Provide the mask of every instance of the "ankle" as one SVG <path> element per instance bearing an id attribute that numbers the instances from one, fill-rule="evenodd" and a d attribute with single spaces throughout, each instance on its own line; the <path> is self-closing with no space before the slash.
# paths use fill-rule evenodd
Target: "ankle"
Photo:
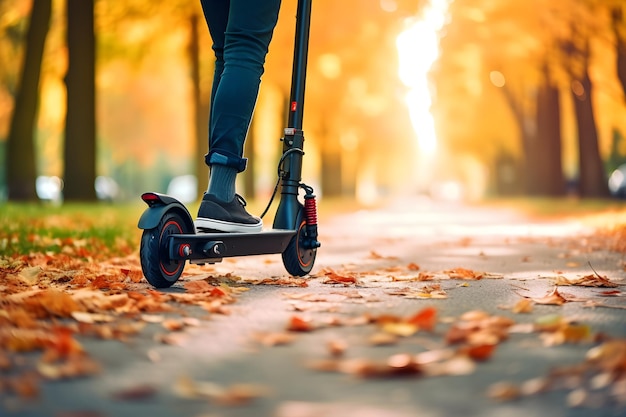
<path id="1" fill-rule="evenodd" d="M 207 193 L 213 196 L 217 199 L 224 202 L 231 202 L 235 197 L 235 186 L 237 170 L 233 168 L 224 165 L 214 164 L 211 168 L 210 178 Z"/>

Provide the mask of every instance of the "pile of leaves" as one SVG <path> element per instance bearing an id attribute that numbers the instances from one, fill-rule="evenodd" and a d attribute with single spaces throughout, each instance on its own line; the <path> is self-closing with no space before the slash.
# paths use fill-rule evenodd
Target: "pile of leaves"
<path id="1" fill-rule="evenodd" d="M 198 318 L 188 317 L 182 307 L 186 305 L 198 307 L 206 313 L 227 314 L 229 305 L 243 289 L 229 286 L 222 280 L 214 285 L 205 280 L 187 282 L 186 292 L 165 293 L 153 290 L 145 281 L 135 255 L 106 262 L 90 262 L 78 257 L 65 254 L 38 254 L 0 259 L 0 391 L 25 397 L 37 396 L 41 380 L 58 380 L 96 375 L 101 371 L 101 366 L 84 348 L 79 340 L 85 338 L 125 341 L 137 335 L 148 325 L 159 325 L 163 328 L 156 338 L 159 343 L 180 344 L 184 336 L 181 329 L 198 325 Z"/>

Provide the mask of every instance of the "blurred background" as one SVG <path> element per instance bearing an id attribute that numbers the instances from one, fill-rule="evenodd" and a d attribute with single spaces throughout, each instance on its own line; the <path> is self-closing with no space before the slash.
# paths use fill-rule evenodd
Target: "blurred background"
<path id="1" fill-rule="evenodd" d="M 354 198 L 365 205 L 393 195 L 421 195 L 450 200 L 476 200 L 491 196 L 578 196 L 583 198 L 626 197 L 626 2 L 617 0 L 313 0 L 313 8 L 304 123 L 306 141 L 303 179 L 324 197 Z M 145 0 L 0 0 L 0 201 L 123 201 L 136 198 L 145 191 L 169 192 L 187 202 L 196 201 L 206 187 L 208 171 L 204 164 L 213 60 L 211 42 L 198 0 L 149 1 Z M 284 0 L 268 58 L 259 98 L 246 145 L 249 168 L 239 179 L 238 190 L 248 198 L 268 198 L 274 187 L 289 94 L 297 0 Z"/>

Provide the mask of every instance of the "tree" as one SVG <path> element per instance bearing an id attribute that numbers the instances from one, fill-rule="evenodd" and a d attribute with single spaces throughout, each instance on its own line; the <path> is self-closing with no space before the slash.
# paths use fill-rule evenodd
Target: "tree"
<path id="1" fill-rule="evenodd" d="M 52 0 L 42 0 L 33 2 L 30 22 L 27 34 L 25 56 L 22 71 L 21 82 L 16 96 L 7 145 L 7 173 L 8 199 L 20 201 L 36 200 L 35 180 L 37 174 L 35 156 L 34 141 L 37 113 L 39 102 L 39 83 L 45 42 L 49 28 L 52 10 Z"/>
<path id="2" fill-rule="evenodd" d="M 447 63 L 458 62 L 467 69 L 467 75 L 447 72 L 446 82 L 478 86 L 473 103 L 460 99 L 457 88 L 456 97 L 445 97 L 452 102 L 456 99 L 459 112 L 478 112 L 472 108 L 477 104 L 483 107 L 479 113 L 495 114 L 494 102 L 486 99 L 482 79 L 489 79 L 494 70 L 503 76 L 498 86 L 505 95 L 517 127 L 520 155 L 526 160 L 524 176 L 527 180 L 527 193 L 538 195 L 558 195 L 563 193 L 564 187 L 562 136 L 561 124 L 568 122 L 568 114 L 561 118 L 565 108 L 560 101 L 563 94 L 574 88 L 574 123 L 578 129 L 577 144 L 579 160 L 567 166 L 574 169 L 581 185 L 580 194 L 584 197 L 599 197 L 608 195 L 600 146 L 599 130 L 596 118 L 599 113 L 598 104 L 594 102 L 594 81 L 599 81 L 598 67 L 606 68 L 606 64 L 594 50 L 598 43 L 612 38 L 608 15 L 611 5 L 622 7 L 623 2 L 611 0 L 563 0 L 548 2 L 537 0 L 514 0 L 507 2 L 488 0 L 456 1 L 451 6 L 452 17 L 444 39 L 443 56 Z M 489 124 L 463 126 L 477 136 L 490 132 Z M 513 136 L 505 129 L 501 146 L 505 149 L 512 147 Z M 475 154 L 484 150 L 467 135 Z M 567 154 L 569 162 L 574 159 L 572 154 Z M 476 51 L 471 55 L 467 54 L 468 50 Z M 481 158 L 487 159 L 483 151 Z M 590 66 L 595 70 L 590 74 Z"/>
<path id="3" fill-rule="evenodd" d="M 538 145 L 534 156 L 541 159 L 538 167 L 540 171 L 538 181 L 535 185 L 537 195 L 558 196 L 565 194 L 565 181 L 562 162 L 561 117 L 560 92 L 558 87 L 551 78 L 547 63 L 542 68 L 543 77 L 537 93 L 536 120 Z"/>
<path id="4" fill-rule="evenodd" d="M 67 97 L 66 132 L 64 151 L 64 199 L 71 200 L 94 201 L 96 197 L 94 185 L 96 174 L 96 133 L 95 100 L 96 96 L 95 85 L 95 44 L 94 21 L 94 0 L 67 0 L 67 41 L 69 58 L 68 69 L 66 77 Z"/>
<path id="5" fill-rule="evenodd" d="M 573 78 L 571 93 L 574 104 L 578 134 L 579 164 L 579 194 L 583 197 L 609 197 L 608 185 L 601 156 L 599 150 L 598 131 L 592 103 L 593 91 L 593 84 L 589 75 L 589 47 L 587 42 L 583 48 L 578 49 L 571 43 L 565 48 L 572 48 L 571 53 L 578 56 L 582 65 L 582 71 Z"/>
<path id="6" fill-rule="evenodd" d="M 207 152 L 207 144 L 210 102 L 208 98 L 209 94 L 203 94 L 201 79 L 202 80 L 201 72 L 202 70 L 200 58 L 201 54 L 199 30 L 199 23 L 200 19 L 198 13 L 192 12 L 189 19 L 190 30 L 189 51 L 189 58 L 191 70 L 192 95 L 194 116 L 195 156 L 194 160 L 195 166 L 195 174 L 198 181 L 197 186 L 198 196 L 201 197 L 208 186 L 208 168 L 200 156 Z"/>
<path id="7" fill-rule="evenodd" d="M 605 170 L 600 152 L 598 130 L 594 108 L 594 84 L 590 76 L 591 57 L 592 53 L 591 46 L 592 39 L 598 34 L 603 25 L 599 17 L 605 9 L 598 7 L 596 0 L 585 0 L 577 3 L 572 8 L 564 26 L 568 29 L 561 41 L 563 53 L 563 65 L 570 78 L 571 84 L 571 96 L 573 100 L 578 138 L 579 187 L 578 191 L 581 197 L 606 197 L 610 196 Z"/>
<path id="8" fill-rule="evenodd" d="M 621 84 L 624 95 L 626 99 L 626 11 L 625 13 L 626 7 L 622 4 L 616 4 L 611 11 L 611 17 L 612 27 L 615 37 L 616 53 L 617 55 L 616 66 L 618 78 Z"/>

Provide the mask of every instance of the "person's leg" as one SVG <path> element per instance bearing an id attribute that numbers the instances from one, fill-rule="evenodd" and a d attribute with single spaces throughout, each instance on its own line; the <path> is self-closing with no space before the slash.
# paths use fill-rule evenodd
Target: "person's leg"
<path id="1" fill-rule="evenodd" d="M 216 94 L 224 68 L 224 53 L 225 35 L 227 27 L 230 10 L 230 0 L 201 0 L 201 3 L 205 18 L 213 43 L 213 50 L 215 55 L 214 72 L 210 101 L 209 127 L 211 123 Z M 211 170 L 208 190 L 212 190 L 214 195 L 221 201 L 230 201 L 234 198 L 235 190 L 235 183 L 237 171 L 235 169 L 221 165 L 215 165 Z"/>
<path id="2" fill-rule="evenodd" d="M 248 214 L 243 207 L 246 204 L 235 197 L 235 181 L 237 173 L 244 170 L 247 162 L 243 155 L 243 146 L 258 94 L 260 79 L 264 69 L 265 58 L 277 19 L 281 0 L 231 0 L 227 2 L 220 0 L 201 0 L 207 22 L 214 42 L 213 48 L 216 55 L 216 67 L 212 93 L 209 133 L 209 152 L 204 159 L 211 169 L 209 187 L 201 205 L 196 223 L 198 227 L 229 231 L 259 231 L 263 224 L 259 219 Z M 224 3 L 229 3 L 229 12 L 225 30 L 223 23 Z"/>
<path id="3" fill-rule="evenodd" d="M 219 164 L 236 168 L 239 173 L 245 169 L 246 161 L 243 157 L 243 145 L 250 123 L 258 94 L 261 76 L 264 70 L 265 59 L 278 16 L 280 0 L 231 0 L 228 21 L 225 34 L 224 49 L 224 68 L 214 98 L 210 124 L 208 165 Z"/>

